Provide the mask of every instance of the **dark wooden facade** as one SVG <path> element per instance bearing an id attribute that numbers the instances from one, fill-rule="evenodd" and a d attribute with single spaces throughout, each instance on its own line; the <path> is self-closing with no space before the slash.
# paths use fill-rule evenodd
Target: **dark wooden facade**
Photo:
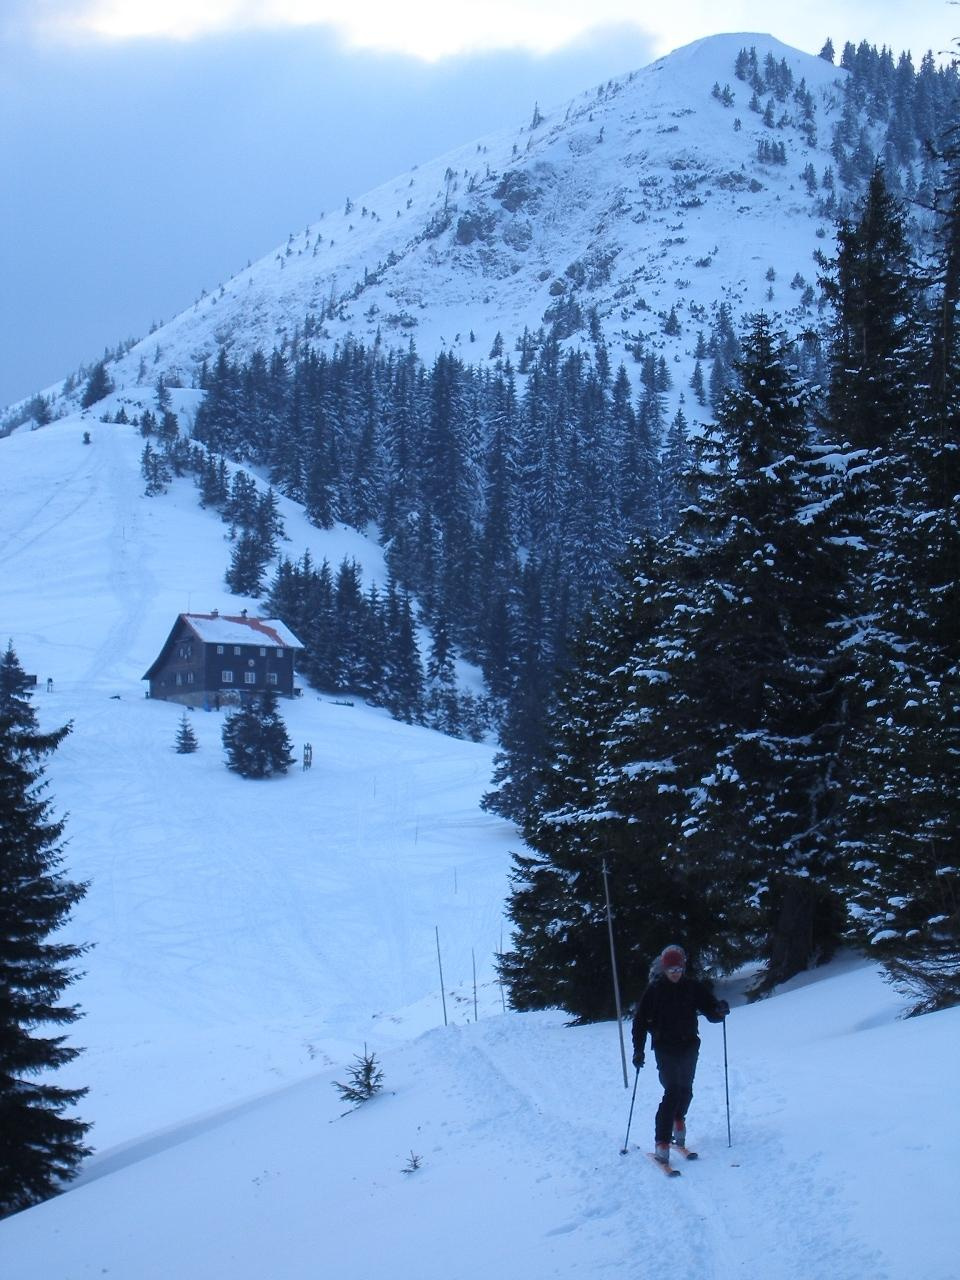
<path id="1" fill-rule="evenodd" d="M 158 656 L 143 678 L 149 681 L 149 697 L 195 706 L 213 706 L 241 700 L 246 695 L 260 694 L 270 688 L 280 696 L 294 697 L 295 656 L 303 645 L 280 620 L 214 615 L 183 614 L 179 616 Z"/>

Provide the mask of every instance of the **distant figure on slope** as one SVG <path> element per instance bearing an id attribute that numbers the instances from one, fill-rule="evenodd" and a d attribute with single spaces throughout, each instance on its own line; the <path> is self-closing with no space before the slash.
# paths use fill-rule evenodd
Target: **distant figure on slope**
<path id="1" fill-rule="evenodd" d="M 634 1066 L 638 1069 L 644 1065 L 646 1038 L 649 1033 L 664 1093 L 655 1118 L 655 1159 L 668 1165 L 671 1141 L 678 1147 L 686 1146 L 686 1115 L 691 1101 L 700 1043 L 698 1032 L 698 1014 L 703 1014 L 710 1022 L 721 1023 L 729 1012 L 728 1002 L 716 999 L 708 984 L 686 976 L 686 954 L 680 946 L 670 945 L 662 952 L 651 970 L 651 980 L 642 997 L 633 1021 Z"/>

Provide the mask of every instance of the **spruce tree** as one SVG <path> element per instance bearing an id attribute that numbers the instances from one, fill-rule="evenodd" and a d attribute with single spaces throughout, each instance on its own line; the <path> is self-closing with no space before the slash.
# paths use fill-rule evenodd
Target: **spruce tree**
<path id="1" fill-rule="evenodd" d="M 392 580 L 388 586 L 386 606 L 387 649 L 384 704 L 394 717 L 407 723 L 422 722 L 424 694 L 424 674 L 416 636 L 416 626 L 410 597 L 398 589 Z"/>
<path id="2" fill-rule="evenodd" d="M 369 620 L 362 588 L 360 565 L 345 558 L 339 568 L 334 588 L 331 646 L 333 689 L 342 692 L 358 692 Z"/>
<path id="3" fill-rule="evenodd" d="M 206 372 L 202 385 L 205 395 L 198 408 L 194 425 L 194 436 L 215 453 L 228 454 L 233 452 L 237 442 L 237 425 L 241 418 L 239 410 L 240 380 L 237 370 L 230 363 L 225 348 L 220 348 L 214 369 Z"/>
<path id="4" fill-rule="evenodd" d="M 270 559 L 270 552 L 259 534 L 246 528 L 239 536 L 232 551 L 230 564 L 225 574 L 225 583 L 233 593 L 250 598 L 258 598 L 262 589 L 263 576 Z"/>
<path id="5" fill-rule="evenodd" d="M 348 1070 L 348 1083 L 333 1082 L 342 1100 L 351 1103 L 356 1107 L 376 1096 L 383 1088 L 383 1071 L 374 1053 L 364 1046 L 363 1054 L 356 1057 L 353 1064 Z"/>
<path id="6" fill-rule="evenodd" d="M 77 1008 L 60 1002 L 61 995 L 78 975 L 68 967 L 84 952 L 81 946 L 49 939 L 67 922 L 72 908 L 83 896 L 87 886 L 69 881 L 61 870 L 64 820 L 52 817 L 42 761 L 59 746 L 70 730 L 69 725 L 48 733 L 39 731 L 22 668 L 10 643 L 0 665 L 0 973 L 0 1216 L 18 1211 L 55 1193 L 63 1181 L 73 1176 L 88 1150 L 83 1141 L 89 1127 L 72 1113 L 87 1090 L 61 1088 L 49 1082 L 48 1073 L 74 1060 L 80 1051 L 68 1045 L 65 1036 L 38 1034 L 43 1025 L 68 1026 L 80 1017 Z"/>
<path id="7" fill-rule="evenodd" d="M 114 389 L 114 385 L 107 371 L 105 361 L 100 361 L 93 368 L 87 380 L 81 399 L 81 407 L 85 409 L 102 400 Z"/>
<path id="8" fill-rule="evenodd" d="M 460 708 L 455 669 L 455 655 L 442 612 L 434 624 L 426 666 L 425 716 L 428 726 L 451 736 L 459 736 L 462 728 Z"/>
<path id="9" fill-rule="evenodd" d="M 650 958 L 663 944 L 663 936 L 689 936 L 681 895 L 676 892 L 667 860 L 669 812 L 644 806 L 642 822 L 617 807 L 618 792 L 610 773 L 617 768 L 616 737 L 630 716 L 619 679 L 638 647 L 658 632 L 664 616 L 657 548 L 650 540 L 637 546 L 621 569 L 619 586 L 608 603 L 586 621 L 545 729 L 538 768 L 527 781 L 522 828 L 529 853 L 515 855 L 508 911 L 514 925 L 512 948 L 499 958 L 500 971 L 509 988 L 511 1004 L 519 1010 L 559 1005 L 580 1021 L 612 1016 L 613 1003 L 602 867 L 607 866 L 612 882 L 621 981 L 626 992 L 641 990 Z M 677 805 L 670 787 L 655 789 L 670 812 Z"/>
<path id="10" fill-rule="evenodd" d="M 303 661 L 304 672 L 313 684 L 322 689 L 332 691 L 337 689 L 338 669 L 335 645 L 335 628 L 336 624 L 333 576 L 329 563 L 325 558 L 316 572 L 304 561 L 300 579 L 303 588 L 300 608 L 302 635 L 306 648 Z"/>
<path id="11" fill-rule="evenodd" d="M 850 736 L 853 780 L 847 836 L 850 848 L 853 931 L 869 955 L 881 959 L 895 980 L 912 994 L 918 1012 L 960 1003 L 960 679 L 957 620 L 960 615 L 960 478 L 957 309 L 960 298 L 960 157 L 948 154 L 947 179 L 935 269 L 936 286 L 927 326 L 930 376 L 926 388 L 919 372 L 901 387 L 895 446 L 873 451 L 884 459 L 887 481 L 869 527 L 875 530 L 863 579 L 864 609 L 870 608 L 871 625 L 864 628 L 859 675 L 867 683 Z"/>
<path id="12" fill-rule="evenodd" d="M 950 771 L 950 693 L 951 642 L 938 647 L 929 628 L 944 590 L 944 564 L 929 554 L 927 524 L 934 541 L 952 502 L 937 485 L 937 474 L 950 457 L 930 436 L 934 398 L 930 375 L 938 366 L 923 352 L 920 305 L 924 285 L 911 253 L 904 217 L 877 168 L 856 216 L 839 227 L 836 265 L 824 284 L 834 308 L 828 430 L 847 447 L 837 453 L 846 465 L 842 492 L 831 513 L 833 541 L 849 549 L 851 609 L 848 623 L 837 639 L 849 657 L 844 690 L 844 747 L 836 775 L 843 802 L 839 815 L 851 902 L 851 934 L 871 955 L 897 965 L 907 952 L 919 958 L 940 928 L 928 922 L 944 913 L 932 904 L 938 899 L 937 867 L 950 810 L 936 797 Z"/>
<path id="13" fill-rule="evenodd" d="M 543 567 L 531 558 L 523 567 L 518 597 L 514 602 L 510 647 L 507 707 L 500 726 L 500 749 L 495 758 L 493 775 L 494 789 L 483 797 L 482 806 L 522 825 L 534 800 L 538 787 L 538 772 L 544 758 L 548 712 L 552 698 L 556 664 L 548 633 L 545 575 Z"/>
<path id="14" fill-rule="evenodd" d="M 141 455 L 141 473 L 145 481 L 145 496 L 157 496 L 165 493 L 171 479 L 171 472 L 164 453 L 153 448 L 148 440 Z"/>
<path id="15" fill-rule="evenodd" d="M 842 699 L 834 638 L 845 602 L 845 562 L 818 513 L 831 496 L 831 476 L 821 466 L 810 393 L 799 379 L 784 338 L 762 314 L 752 320 L 737 367 L 738 381 L 722 401 L 716 428 L 705 435 L 705 474 L 712 477 L 695 518 L 704 522 L 700 552 L 703 578 L 684 638 L 687 675 L 678 673 L 684 693 L 693 685 L 698 716 L 708 715 L 704 729 L 714 740 L 714 756 L 708 775 L 685 779 L 690 799 L 682 840 L 692 863 L 712 865 L 734 894 L 758 902 L 767 986 L 780 982 L 830 954 L 839 941 L 844 912 L 831 887 L 837 877 L 834 760 L 842 735 L 839 711 Z"/>
<path id="16" fill-rule="evenodd" d="M 364 598 L 364 613 L 365 621 L 358 670 L 355 677 L 355 684 L 359 693 L 375 706 L 383 706 L 386 693 L 386 659 L 387 643 L 386 608 L 376 584 L 371 584 Z"/>
<path id="17" fill-rule="evenodd" d="M 675 529 L 678 523 L 681 508 L 685 499 L 685 480 L 690 464 L 690 449 L 686 419 L 682 409 L 678 409 L 668 431 L 660 472 L 660 518 L 664 532 L 668 533 Z"/>
<path id="18" fill-rule="evenodd" d="M 923 286 L 913 258 L 904 213 L 889 191 L 881 166 L 876 166 L 856 215 L 839 223 L 835 262 L 820 283 L 835 312 L 831 332 L 832 371 L 828 409 L 830 422 L 856 450 L 885 448 L 903 427 L 904 388 L 918 373 L 918 330 L 917 299 Z"/>
<path id="19" fill-rule="evenodd" d="M 180 754 L 189 754 L 198 751 L 199 744 L 192 726 L 185 710 L 181 717 L 175 741 L 175 750 Z"/>
<path id="20" fill-rule="evenodd" d="M 222 731 L 222 739 L 227 758 L 227 768 L 245 778 L 258 779 L 286 773 L 294 761 L 291 743 L 277 705 L 277 695 L 271 689 L 258 697 L 249 699 L 240 709 L 229 716 Z"/>

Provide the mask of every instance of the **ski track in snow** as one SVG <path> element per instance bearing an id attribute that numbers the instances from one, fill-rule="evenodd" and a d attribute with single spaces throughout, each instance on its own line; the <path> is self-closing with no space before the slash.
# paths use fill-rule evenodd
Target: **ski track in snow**
<path id="1" fill-rule="evenodd" d="M 98 434 L 96 455 L 103 460 L 107 472 L 106 488 L 111 497 L 109 508 L 109 528 L 105 520 L 104 536 L 109 555 L 106 579 L 115 604 L 116 619 L 93 654 L 82 679 L 92 684 L 104 670 L 109 670 L 116 654 L 130 651 L 138 633 L 146 602 L 156 594 L 156 581 L 149 569 L 144 553 L 140 525 L 144 512 L 139 497 L 130 485 L 129 436 L 125 439 L 109 429 Z"/>
<path id="2" fill-rule="evenodd" d="M 613 1084 L 599 1097 L 584 1094 L 582 1066 L 570 1052 L 569 1038 L 555 1029 L 540 1044 L 496 1043 L 496 1031 L 487 1031 L 480 1047 L 459 1037 L 453 1043 L 454 1077 L 464 1081 L 470 1097 L 499 1100 L 504 1114 L 485 1112 L 481 1126 L 509 1127 L 515 1138 L 522 1134 L 532 1151 L 561 1155 L 562 1168 L 551 1173 L 576 1208 L 570 1217 L 550 1229 L 549 1236 L 587 1235 L 595 1274 L 619 1275 L 637 1258 L 669 1257 L 671 1276 L 696 1280 L 762 1274 L 763 1259 L 777 1255 L 785 1221 L 791 1225 L 796 1264 L 781 1275 L 807 1280 L 811 1256 L 818 1256 L 825 1272 L 844 1280 L 863 1276 L 863 1249 L 824 1214 L 825 1207 L 841 1190 L 796 1167 L 786 1187 L 770 1178 L 770 1167 L 783 1159 L 775 1140 L 747 1137 L 739 1153 L 718 1144 L 719 1130 L 699 1163 L 682 1163 L 683 1178 L 667 1181 L 647 1166 L 643 1153 L 649 1146 L 636 1146 L 623 1158 L 607 1124 L 626 1095 Z M 634 1120 L 640 1130 L 650 1126 L 657 1088 L 654 1073 L 645 1070 Z M 614 1028 L 607 1028 L 610 1077 L 616 1067 Z M 714 1101 L 715 1087 L 707 1087 L 706 1107 Z M 532 1046 L 536 1072 L 530 1071 Z M 625 1238 L 622 1223 L 632 1224 Z"/>
<path id="3" fill-rule="evenodd" d="M 887 1275 L 879 1258 L 866 1259 L 862 1243 L 849 1232 L 842 1207 L 843 1188 L 822 1177 L 817 1166 L 788 1168 L 786 1178 L 771 1178 L 771 1169 L 783 1170 L 783 1153 L 770 1129 L 758 1128 L 730 1151 L 716 1122 L 707 1129 L 709 1140 L 700 1162 L 682 1165 L 683 1177 L 669 1182 L 648 1167 L 639 1145 L 624 1158 L 610 1124 L 629 1096 L 620 1083 L 614 1027 L 576 1032 L 530 1020 L 521 1039 L 505 1019 L 454 1032 L 430 1033 L 426 1066 L 431 1073 L 435 1111 L 428 1135 L 441 1138 L 429 1149 L 432 1160 L 450 1159 L 460 1146 L 475 1160 L 479 1148 L 502 1147 L 503 1135 L 509 1134 L 509 1150 L 500 1150 L 536 1222 L 543 1214 L 541 1246 L 546 1253 L 535 1275 L 573 1275 L 577 1269 L 565 1260 L 570 1236 L 575 1238 L 577 1258 L 590 1257 L 590 1275 L 624 1275 L 640 1259 L 670 1257 L 670 1275 L 681 1280 L 726 1280 L 735 1275 L 763 1276 L 771 1258 L 778 1258 L 777 1275 L 786 1280 L 808 1280 L 816 1256 L 819 1275 L 858 1280 L 866 1274 L 881 1280 Z M 658 1091 L 653 1073 L 641 1078 L 635 1122 L 641 1131 L 651 1124 Z M 713 1080 L 704 1087 L 695 1114 L 716 1114 L 720 1082 Z M 600 1090 L 584 1089 L 584 1080 L 607 1082 Z M 784 1227 L 790 1232 L 790 1253 L 784 1260 Z M 609 1068 L 601 1077 L 596 1069 L 601 1056 Z M 752 1088 L 765 1092 L 765 1082 L 753 1079 Z M 458 1119 L 444 1119 L 448 1107 Z"/>

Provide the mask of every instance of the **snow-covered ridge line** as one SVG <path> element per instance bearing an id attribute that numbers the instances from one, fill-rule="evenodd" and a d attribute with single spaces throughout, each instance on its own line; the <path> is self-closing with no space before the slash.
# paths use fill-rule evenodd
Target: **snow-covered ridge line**
<path id="1" fill-rule="evenodd" d="M 661 343 L 669 361 L 686 364 L 696 330 L 707 325 L 710 307 L 728 300 L 737 316 L 763 304 L 809 322 L 792 279 L 816 280 L 812 256 L 829 230 L 800 181 L 800 170 L 812 163 L 819 175 L 830 163 L 830 132 L 846 72 L 764 35 L 736 34 L 702 40 L 518 125 L 446 153 L 323 215 L 129 350 L 109 367 L 116 385 L 129 391 L 163 377 L 189 386 L 222 345 L 238 360 L 300 339 L 323 345 L 353 339 L 405 347 L 412 339 L 426 360 L 449 349 L 476 363 L 487 359 L 499 332 L 510 349 L 526 328 L 534 333 L 571 300 L 594 312 L 613 359 L 630 361 L 631 341 L 642 334 Z M 794 116 L 772 132 L 748 105 L 749 89 L 733 75 L 737 54 L 746 47 L 787 66 L 795 84 L 804 82 L 814 101 L 819 129 L 817 145 L 808 145 Z M 789 150 L 789 164 L 764 164 L 757 146 L 773 136 Z M 674 306 L 683 320 L 683 334 L 663 336 L 661 319 Z M 716 86 L 731 86 L 732 106 L 712 93 Z"/>

